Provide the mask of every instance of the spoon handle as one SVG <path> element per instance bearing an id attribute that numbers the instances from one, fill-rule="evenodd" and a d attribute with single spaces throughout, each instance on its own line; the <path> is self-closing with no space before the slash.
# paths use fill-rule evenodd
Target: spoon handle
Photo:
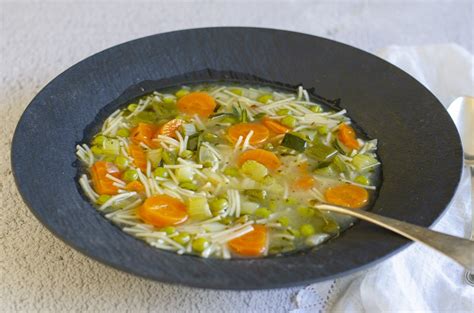
<path id="1" fill-rule="evenodd" d="M 325 210 L 348 215 L 370 222 L 390 230 L 407 238 L 424 244 L 444 254 L 457 262 L 470 271 L 474 271 L 474 241 L 445 234 L 412 224 L 386 217 L 381 216 L 367 211 L 350 209 L 331 205 L 322 204 L 315 207 L 321 210 Z"/>

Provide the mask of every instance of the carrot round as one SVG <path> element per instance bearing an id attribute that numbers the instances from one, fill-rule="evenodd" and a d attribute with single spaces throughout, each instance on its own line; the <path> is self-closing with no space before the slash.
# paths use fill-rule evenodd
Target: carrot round
<path id="1" fill-rule="evenodd" d="M 275 154 L 269 151 L 262 149 L 256 149 L 252 150 L 248 150 L 244 152 L 239 156 L 238 161 L 239 167 L 244 163 L 249 160 L 254 160 L 271 170 L 276 170 L 281 166 L 281 162 Z"/>
<path id="2" fill-rule="evenodd" d="M 136 127 L 132 129 L 130 134 L 130 138 L 133 143 L 138 144 L 141 142 L 151 147 L 155 145 L 152 140 L 155 135 L 157 128 L 155 125 L 151 124 L 143 123 L 139 123 Z"/>
<path id="3" fill-rule="evenodd" d="M 108 173 L 113 176 L 118 178 L 120 176 L 120 172 L 118 168 L 113 163 L 104 161 L 96 161 L 91 168 L 91 174 L 92 182 L 94 189 L 98 194 L 113 195 L 118 194 L 118 187 L 114 186 L 114 181 L 106 177 Z"/>
<path id="4" fill-rule="evenodd" d="M 260 256 L 265 252 L 267 245 L 267 239 L 268 233 L 266 227 L 262 225 L 253 225 L 254 230 L 228 242 L 231 250 L 235 253 L 240 255 L 245 256 L 253 257 Z"/>
<path id="5" fill-rule="evenodd" d="M 146 171 L 147 165 L 147 160 L 146 155 L 143 149 L 138 145 L 133 143 L 129 145 L 129 152 L 133 160 L 134 165 L 142 170 L 142 171 Z"/>
<path id="6" fill-rule="evenodd" d="M 182 202 L 175 198 L 165 195 L 157 195 L 146 199 L 143 205 L 139 207 L 138 214 L 143 221 L 157 227 L 163 227 L 177 225 L 183 223 L 188 219 L 188 215 L 186 211 L 186 206 Z"/>
<path id="7" fill-rule="evenodd" d="M 250 132 L 253 131 L 253 135 L 251 137 L 249 141 L 250 144 L 257 144 L 265 142 L 268 138 L 270 134 L 269 129 L 262 124 L 250 123 L 240 123 L 232 126 L 228 128 L 228 136 L 230 140 L 234 143 L 238 141 L 239 137 L 245 139 Z"/>
<path id="8" fill-rule="evenodd" d="M 265 126 L 270 130 L 277 134 L 282 134 L 286 133 L 291 129 L 276 121 L 269 118 L 265 117 L 262 121 Z"/>
<path id="9" fill-rule="evenodd" d="M 333 204 L 351 208 L 360 208 L 367 204 L 369 196 L 367 190 L 358 186 L 347 184 L 332 187 L 327 189 L 325 193 L 325 197 L 327 202 Z"/>
<path id="10" fill-rule="evenodd" d="M 159 128 L 158 133 L 159 135 L 163 135 L 171 137 L 176 138 L 176 132 L 179 128 L 180 126 L 184 124 L 184 121 L 180 119 L 174 119 L 169 121 L 164 124 Z"/>
<path id="11" fill-rule="evenodd" d="M 197 114 L 203 117 L 207 117 L 213 113 L 216 106 L 216 102 L 215 102 L 214 98 L 207 93 L 203 92 L 194 92 L 186 95 L 179 99 L 177 103 L 177 108 L 182 112 L 191 115 Z"/>
<path id="12" fill-rule="evenodd" d="M 343 124 L 339 126 L 338 135 L 338 139 L 347 147 L 351 149 L 357 149 L 359 148 L 359 144 L 357 140 L 355 131 L 352 127 L 346 124 Z"/>
<path id="13" fill-rule="evenodd" d="M 126 185 L 125 190 L 130 191 L 135 191 L 140 193 L 145 191 L 145 187 L 144 186 L 141 182 L 137 181 L 132 181 Z"/>
<path id="14" fill-rule="evenodd" d="M 314 187 L 315 182 L 314 178 L 309 175 L 306 175 L 299 178 L 293 183 L 293 187 L 294 189 L 303 190 L 308 190 Z"/>

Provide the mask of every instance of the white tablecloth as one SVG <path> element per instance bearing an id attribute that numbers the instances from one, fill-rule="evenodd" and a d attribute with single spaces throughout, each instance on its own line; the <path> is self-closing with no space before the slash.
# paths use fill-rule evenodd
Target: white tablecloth
<path id="1" fill-rule="evenodd" d="M 473 22 L 471 1 L 426 1 L 408 4 L 404 1 L 289 1 L 285 2 L 263 1 L 140 1 L 91 1 L 87 2 L 69 1 L 0 1 L 0 176 L 0 312 L 122 312 L 126 311 L 143 312 L 151 311 L 184 312 L 285 312 L 295 307 L 294 296 L 300 288 L 250 292 L 237 292 L 201 290 L 152 282 L 117 271 L 89 259 L 64 244 L 45 229 L 32 215 L 21 200 L 16 190 L 11 172 L 9 151 L 13 130 L 23 110 L 35 94 L 53 78 L 71 65 L 92 54 L 121 42 L 152 34 L 186 28 L 233 25 L 279 28 L 309 33 L 341 41 L 372 52 L 393 43 L 408 45 L 444 42 L 456 42 L 473 52 L 472 36 Z"/>

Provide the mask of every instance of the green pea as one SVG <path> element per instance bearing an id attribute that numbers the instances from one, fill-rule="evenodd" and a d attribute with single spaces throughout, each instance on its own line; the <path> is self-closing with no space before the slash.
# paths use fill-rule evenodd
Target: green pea
<path id="1" fill-rule="evenodd" d="M 91 147 L 91 150 L 94 155 L 99 155 L 103 153 L 103 150 L 98 146 L 95 145 Z"/>
<path id="2" fill-rule="evenodd" d="M 309 107 L 309 108 L 312 112 L 317 113 L 319 113 L 323 111 L 321 107 L 322 106 L 316 105 L 312 106 Z"/>
<path id="3" fill-rule="evenodd" d="M 162 154 L 162 158 L 165 164 L 171 165 L 176 164 L 177 158 L 176 154 L 174 152 L 165 150 Z"/>
<path id="4" fill-rule="evenodd" d="M 197 191 L 198 188 L 196 184 L 189 182 L 183 182 L 185 183 L 181 183 L 180 186 L 181 188 L 193 191 Z"/>
<path id="5" fill-rule="evenodd" d="M 97 204 L 100 205 L 101 205 L 108 201 L 111 197 L 110 195 L 107 195 L 103 194 L 105 195 L 100 195 L 96 201 Z"/>
<path id="6" fill-rule="evenodd" d="M 155 177 L 166 178 L 170 175 L 169 174 L 167 170 L 165 168 L 161 167 L 157 167 L 154 171 L 153 173 Z"/>
<path id="7" fill-rule="evenodd" d="M 310 224 L 304 224 L 300 227 L 300 231 L 303 236 L 307 237 L 311 235 L 315 234 L 315 230 L 313 226 Z"/>
<path id="8" fill-rule="evenodd" d="M 356 182 L 363 185 L 369 185 L 369 180 L 366 176 L 360 175 L 358 176 L 353 180 Z"/>
<path id="9" fill-rule="evenodd" d="M 106 137 L 102 135 L 98 135 L 100 136 L 97 136 L 93 139 L 92 144 L 95 145 L 99 145 L 99 146 L 103 144 L 103 143 L 106 139 Z"/>
<path id="10" fill-rule="evenodd" d="M 282 124 L 288 127 L 293 128 L 296 126 L 297 121 L 295 117 L 289 115 L 280 120 L 281 124 Z"/>
<path id="11" fill-rule="evenodd" d="M 211 168 L 213 166 L 213 162 L 211 161 L 206 161 L 202 163 L 203 167 L 207 168 Z"/>
<path id="12" fill-rule="evenodd" d="M 270 216 L 271 212 L 269 209 L 262 207 L 260 208 L 259 208 L 254 212 L 255 216 L 256 216 L 260 218 L 268 218 Z"/>
<path id="13" fill-rule="evenodd" d="M 280 116 L 284 116 L 289 114 L 290 112 L 290 110 L 288 109 L 280 109 L 276 111 L 276 114 Z"/>
<path id="14" fill-rule="evenodd" d="M 228 167 L 224 170 L 224 174 L 228 176 L 235 177 L 237 177 L 239 174 L 239 172 L 237 168 L 233 167 Z"/>
<path id="15" fill-rule="evenodd" d="M 189 242 L 191 238 L 188 232 L 182 232 L 173 238 L 173 239 L 180 244 L 183 245 Z"/>
<path id="16" fill-rule="evenodd" d="M 264 95 L 263 95 L 257 98 L 257 101 L 265 104 L 269 101 L 272 100 L 273 96 L 270 94 L 266 94 Z"/>
<path id="17" fill-rule="evenodd" d="M 173 227 L 170 226 L 166 227 L 160 230 L 163 231 L 168 235 L 174 234 L 176 231 L 177 230 Z"/>
<path id="18" fill-rule="evenodd" d="M 218 215 L 226 210 L 228 206 L 228 202 L 226 199 L 222 198 L 218 198 L 211 200 L 210 203 L 209 203 L 211 211 L 213 214 L 214 215 Z"/>
<path id="19" fill-rule="evenodd" d="M 138 174 L 136 170 L 130 170 L 132 169 L 125 171 L 123 175 L 122 179 L 127 182 L 131 182 L 137 180 L 139 178 Z"/>
<path id="20" fill-rule="evenodd" d="M 185 150 L 181 153 L 181 157 L 185 159 L 189 159 L 192 158 L 194 153 L 190 150 Z"/>
<path id="21" fill-rule="evenodd" d="M 287 227 L 289 224 L 289 218 L 285 216 L 280 217 L 278 220 L 277 218 L 277 223 L 280 223 L 282 226 Z"/>
<path id="22" fill-rule="evenodd" d="M 116 159 L 112 156 L 108 156 L 104 158 L 103 161 L 109 162 L 113 163 L 115 160 Z"/>
<path id="23" fill-rule="evenodd" d="M 167 104 L 173 104 L 175 102 L 175 98 L 173 97 L 164 97 L 163 100 L 164 103 Z"/>
<path id="24" fill-rule="evenodd" d="M 328 131 L 328 127 L 325 125 L 321 126 L 319 126 L 316 128 L 318 133 L 318 134 L 323 135 L 327 135 L 329 130 Z"/>
<path id="25" fill-rule="evenodd" d="M 225 217 L 220 220 L 218 221 L 222 224 L 226 225 L 230 225 L 232 222 L 233 221 L 231 217 Z"/>
<path id="26" fill-rule="evenodd" d="M 189 90 L 185 89 L 181 89 L 175 93 L 176 97 L 180 98 L 188 94 L 189 92 Z"/>
<path id="27" fill-rule="evenodd" d="M 130 132 L 129 130 L 125 128 L 122 128 L 117 131 L 117 136 L 122 137 L 128 137 L 130 136 Z"/>
<path id="28" fill-rule="evenodd" d="M 243 93 L 241 89 L 233 88 L 235 89 L 232 89 L 229 91 L 239 96 L 242 96 Z"/>
<path id="29" fill-rule="evenodd" d="M 192 246 L 193 250 L 197 252 L 203 252 L 210 244 L 208 240 L 204 238 L 198 238 L 193 241 Z"/>
<path id="30" fill-rule="evenodd" d="M 136 110 L 138 106 L 138 104 L 134 103 L 132 103 L 128 105 L 127 108 L 130 112 L 132 112 Z"/>
<path id="31" fill-rule="evenodd" d="M 120 155 L 115 158 L 114 162 L 120 170 L 124 170 L 128 166 L 129 162 L 129 160 L 125 157 Z"/>
<path id="32" fill-rule="evenodd" d="M 244 193 L 250 200 L 257 201 L 262 201 L 266 199 L 267 195 L 267 194 L 266 190 L 258 189 L 248 189 L 244 191 Z"/>
<path id="33" fill-rule="evenodd" d="M 310 217 L 314 216 L 315 213 L 313 209 L 308 207 L 298 207 L 297 210 L 298 214 L 303 217 Z"/>

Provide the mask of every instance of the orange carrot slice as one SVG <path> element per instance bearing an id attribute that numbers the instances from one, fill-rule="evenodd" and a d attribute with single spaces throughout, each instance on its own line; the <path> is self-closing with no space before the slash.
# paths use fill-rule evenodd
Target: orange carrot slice
<path id="1" fill-rule="evenodd" d="M 256 149 L 252 150 L 248 150 L 242 153 L 239 157 L 238 161 L 239 167 L 248 160 L 252 160 L 256 161 L 260 163 L 269 169 L 274 170 L 278 169 L 281 165 L 281 162 L 275 154 L 269 151 L 262 149 Z"/>
<path id="2" fill-rule="evenodd" d="M 358 186 L 346 184 L 333 187 L 327 189 L 325 193 L 325 197 L 327 202 L 333 204 L 351 208 L 360 208 L 367 204 L 369 196 L 367 190 Z"/>
<path id="3" fill-rule="evenodd" d="M 248 134 L 253 130 L 253 134 L 249 141 L 250 144 L 257 144 L 265 142 L 268 138 L 270 134 L 269 129 L 262 124 L 250 123 L 240 123 L 232 126 L 228 128 L 228 136 L 230 140 L 234 143 L 238 141 L 239 137 L 245 139 Z"/>
<path id="4" fill-rule="evenodd" d="M 308 190 L 314 187 L 315 183 L 315 182 L 314 178 L 309 175 L 305 175 L 297 179 L 293 184 L 293 188 L 295 189 L 304 190 Z"/>
<path id="5" fill-rule="evenodd" d="M 194 92 L 188 94 L 184 96 L 178 100 L 177 105 L 178 109 L 182 112 L 191 115 L 197 114 L 203 117 L 207 117 L 213 113 L 216 106 L 216 103 L 213 97 L 208 94 L 204 92 Z"/>
<path id="6" fill-rule="evenodd" d="M 135 191 L 139 193 L 141 193 L 145 191 L 145 187 L 144 186 L 141 182 L 137 181 L 132 181 L 126 185 L 125 190 L 130 191 Z"/>
<path id="7" fill-rule="evenodd" d="M 352 127 L 346 124 L 343 124 L 339 126 L 338 135 L 338 139 L 347 147 L 351 149 L 357 149 L 359 148 L 359 144 L 357 140 L 355 131 Z"/>
<path id="8" fill-rule="evenodd" d="M 179 128 L 180 126 L 184 124 L 184 121 L 180 119 L 174 119 L 167 122 L 160 127 L 158 131 L 158 134 L 176 138 L 176 132 Z"/>
<path id="9" fill-rule="evenodd" d="M 229 242 L 229 246 L 232 251 L 240 255 L 245 256 L 253 257 L 260 256 L 265 252 L 267 245 L 267 236 L 268 232 L 266 227 L 262 225 L 253 225 L 254 230 L 230 241 Z"/>
<path id="10" fill-rule="evenodd" d="M 133 143 L 129 145 L 129 152 L 133 160 L 134 165 L 139 168 L 143 171 L 146 171 L 147 163 L 146 155 L 143 149 L 138 145 Z"/>
<path id="11" fill-rule="evenodd" d="M 177 225 L 183 223 L 188 219 L 188 215 L 186 211 L 186 206 L 182 202 L 175 198 L 165 195 L 157 195 L 146 199 L 143 205 L 139 207 L 138 214 L 142 220 L 149 224 L 159 227 L 163 227 Z"/>
<path id="12" fill-rule="evenodd" d="M 94 189 L 98 194 L 113 195 L 118 194 L 118 187 L 114 186 L 114 181 L 106 177 L 107 173 L 111 175 L 118 178 L 120 176 L 120 172 L 118 168 L 113 163 L 104 161 L 97 161 L 91 168 L 91 172 L 92 182 Z"/>
<path id="13" fill-rule="evenodd" d="M 267 117 L 264 117 L 262 121 L 265 126 L 270 130 L 277 134 L 282 134 L 286 133 L 291 129 L 287 127 L 275 120 L 273 120 Z"/>
<path id="14" fill-rule="evenodd" d="M 150 147 L 154 147 L 155 145 L 153 141 L 152 140 L 155 135 L 157 128 L 155 125 L 151 124 L 143 123 L 139 123 L 136 127 L 131 130 L 130 139 L 133 143 L 138 144 L 142 142 L 148 146 Z"/>

